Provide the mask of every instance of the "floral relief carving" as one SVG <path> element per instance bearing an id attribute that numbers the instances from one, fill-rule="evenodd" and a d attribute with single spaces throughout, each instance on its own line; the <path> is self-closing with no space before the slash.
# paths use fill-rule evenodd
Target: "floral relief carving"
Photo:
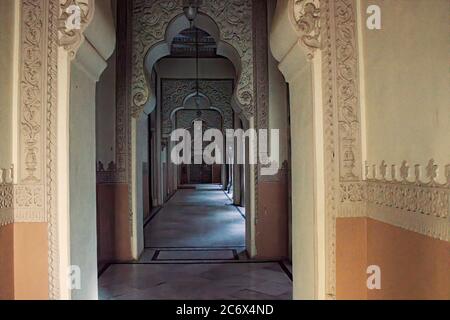
<path id="1" fill-rule="evenodd" d="M 15 204 L 17 208 L 39 208 L 43 207 L 43 194 L 41 186 L 29 185 L 19 185 L 15 187 Z"/>
<path id="2" fill-rule="evenodd" d="M 199 12 L 209 15 L 217 24 L 221 33 L 220 39 L 235 48 L 240 56 L 242 69 L 236 90 L 237 99 L 241 105 L 246 116 L 250 117 L 254 115 L 253 60 L 252 15 L 252 0 L 234 0 L 228 1 L 216 0 L 204 1 Z M 131 114 L 138 114 L 143 108 L 149 97 L 149 90 L 144 68 L 144 59 L 150 48 L 160 42 L 164 41 L 165 32 L 168 25 L 171 20 L 182 13 L 182 0 L 138 0 L 134 2 L 133 15 L 132 92 L 133 109 Z"/>
<path id="3" fill-rule="evenodd" d="M 169 135 L 172 130 L 172 124 L 171 115 L 174 110 L 183 107 L 183 103 L 186 97 L 196 92 L 196 81 L 191 79 L 162 79 L 162 129 L 164 135 Z M 233 92 L 233 80 L 199 80 L 199 91 L 208 98 L 213 108 L 220 110 L 224 118 L 224 128 L 233 128 L 233 115 L 231 103 Z"/>
<path id="4" fill-rule="evenodd" d="M 58 22 L 59 45 L 63 47 L 68 51 L 71 58 L 74 58 L 78 49 L 81 45 L 84 39 L 83 32 L 92 20 L 94 14 L 95 6 L 94 0 L 60 0 L 60 15 Z M 73 6 L 78 6 L 80 15 L 79 28 L 68 27 L 67 23 L 74 13 L 72 10 Z"/>
<path id="5" fill-rule="evenodd" d="M 300 42 L 308 51 L 308 57 L 313 58 L 315 50 L 322 47 L 320 36 L 321 36 L 320 21 L 321 23 L 320 1 L 316 0 L 293 0 L 294 14 L 294 20 L 298 30 L 300 34 Z"/>
<path id="6" fill-rule="evenodd" d="M 361 179 L 361 156 L 359 109 L 359 88 L 358 59 L 356 29 L 356 17 L 354 1 L 348 0 L 338 0 L 335 4 L 336 50 L 336 74 L 338 114 L 340 145 L 339 149 L 340 157 L 340 171 L 341 181 L 349 181 Z"/>
<path id="7" fill-rule="evenodd" d="M 21 147 L 21 172 L 20 177 L 22 181 L 37 183 L 41 180 L 42 151 L 40 147 L 43 137 L 42 132 L 43 94 L 43 66 L 44 64 L 42 54 L 44 50 L 43 45 L 44 19 L 43 21 L 44 5 L 41 1 L 24 1 L 22 8 L 22 15 L 27 18 L 22 19 L 22 69 L 20 85 L 21 93 L 20 127 Z"/>

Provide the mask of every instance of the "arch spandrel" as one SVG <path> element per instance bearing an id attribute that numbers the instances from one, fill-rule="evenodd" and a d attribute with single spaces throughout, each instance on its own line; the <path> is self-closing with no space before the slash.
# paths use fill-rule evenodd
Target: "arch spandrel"
<path id="1" fill-rule="evenodd" d="M 236 99 L 242 111 L 247 118 L 254 116 L 253 56 L 252 13 L 252 0 L 234 0 L 228 1 L 216 0 L 204 1 L 200 9 L 199 23 L 203 29 L 213 36 L 220 35 L 218 42 L 218 54 L 224 55 L 232 61 L 239 72 L 235 93 Z M 133 54 L 132 77 L 132 87 L 133 115 L 139 114 L 143 110 L 154 94 L 149 87 L 145 69 L 151 70 L 152 65 L 149 51 L 156 49 L 160 58 L 168 54 L 168 37 L 172 33 L 168 29 L 181 23 L 183 18 L 187 24 L 187 20 L 182 14 L 182 0 L 168 0 L 136 0 L 133 6 Z M 215 23 L 215 27 L 207 26 Z M 208 18 L 211 22 L 207 22 Z"/>

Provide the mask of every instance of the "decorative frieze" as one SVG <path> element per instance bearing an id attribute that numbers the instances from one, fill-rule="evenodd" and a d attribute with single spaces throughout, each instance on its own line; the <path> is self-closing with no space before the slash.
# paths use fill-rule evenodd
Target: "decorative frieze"
<path id="1" fill-rule="evenodd" d="M 126 179 L 125 172 L 123 171 L 118 170 L 117 165 L 115 162 L 110 162 L 107 167 L 106 170 L 104 165 L 100 160 L 97 164 L 96 176 L 97 178 L 97 184 L 111 184 L 120 183 Z"/>
<path id="2" fill-rule="evenodd" d="M 430 160 L 425 168 L 418 164 L 414 166 L 414 171 L 412 175 L 408 162 L 404 161 L 399 169 L 396 165 L 391 165 L 389 170 L 385 160 L 378 166 L 374 165 L 371 167 L 366 164 L 365 199 L 368 207 L 367 216 L 409 230 L 442 240 L 449 240 L 450 192 L 450 165 L 445 166 L 445 177 L 446 181 L 441 183 L 436 181 L 439 167 L 434 160 Z"/>
<path id="3" fill-rule="evenodd" d="M 407 161 L 403 161 L 400 167 L 394 165 L 388 166 L 384 160 L 379 165 L 365 166 L 365 172 L 366 180 L 353 183 L 341 183 L 340 196 L 339 217 L 368 217 L 415 232 L 438 239 L 449 241 L 450 209 L 450 165 L 444 166 L 445 182 L 437 182 L 439 166 L 431 159 L 426 167 L 415 164 L 413 174 Z"/>

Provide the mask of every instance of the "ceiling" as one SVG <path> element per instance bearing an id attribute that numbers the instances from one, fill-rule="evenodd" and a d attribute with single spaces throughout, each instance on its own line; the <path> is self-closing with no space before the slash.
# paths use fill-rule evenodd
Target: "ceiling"
<path id="1" fill-rule="evenodd" d="M 217 51 L 217 45 L 213 37 L 204 31 L 200 29 L 194 28 L 184 30 L 174 38 L 171 48 L 171 56 L 175 57 L 196 58 L 196 39 L 198 36 L 198 50 L 200 58 L 214 58 L 218 57 L 216 53 Z"/>

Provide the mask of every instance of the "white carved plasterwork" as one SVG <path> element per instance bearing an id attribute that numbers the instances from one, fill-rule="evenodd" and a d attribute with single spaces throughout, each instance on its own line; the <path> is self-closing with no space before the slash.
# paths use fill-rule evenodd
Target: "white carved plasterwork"
<path id="1" fill-rule="evenodd" d="M 315 50 L 322 48 L 321 39 L 321 33 L 320 24 L 321 20 L 320 9 L 320 0 L 291 0 L 293 8 L 293 17 L 299 36 L 299 40 L 306 50 L 309 58 L 313 58 Z"/>
<path id="2" fill-rule="evenodd" d="M 235 48 L 241 58 L 241 73 L 236 90 L 237 99 L 243 110 L 244 115 L 249 118 L 254 115 L 253 58 L 252 15 L 252 0 L 232 0 L 228 1 L 218 0 L 207 0 L 200 8 L 200 12 L 210 16 L 218 25 L 221 40 Z M 135 0 L 133 11 L 133 47 L 132 86 L 133 114 L 139 113 L 143 108 L 149 97 L 149 88 L 144 69 L 144 58 L 151 47 L 160 42 L 164 41 L 165 32 L 168 25 L 171 20 L 182 13 L 182 0 Z"/>
<path id="3" fill-rule="evenodd" d="M 161 87 L 162 97 L 162 129 L 163 135 L 170 135 L 172 128 L 172 123 L 171 116 L 173 111 L 183 107 L 184 100 L 190 95 L 196 93 L 196 81 L 192 79 L 163 79 Z M 208 98 L 213 108 L 220 110 L 224 117 L 224 127 L 225 129 L 233 127 L 233 111 L 231 106 L 231 102 L 233 93 L 233 80 L 199 80 L 199 92 Z"/>
<path id="4" fill-rule="evenodd" d="M 58 31 L 59 45 L 63 47 L 68 51 L 71 58 L 75 57 L 77 51 L 81 45 L 84 39 L 83 33 L 93 18 L 95 7 L 94 0 L 60 0 L 60 15 L 58 21 Z M 74 20 L 77 14 L 79 13 L 79 21 Z"/>
<path id="5" fill-rule="evenodd" d="M 359 78 L 358 63 L 358 53 L 356 29 L 356 15 L 354 2 L 339 0 L 335 2 L 336 6 L 335 12 L 336 42 L 336 96 L 338 107 L 339 135 L 340 173 L 341 181 L 348 181 L 361 180 L 362 163 L 361 159 L 360 126 Z"/>
<path id="6" fill-rule="evenodd" d="M 20 112 L 20 156 L 21 162 L 19 168 L 19 180 L 29 183 L 39 183 L 42 181 L 44 156 L 42 146 L 44 137 L 42 123 L 44 115 L 43 110 L 45 97 L 43 96 L 44 76 L 44 58 L 43 53 L 45 49 L 44 44 L 45 25 L 44 16 L 45 6 L 42 1 L 24 1 L 22 8 L 22 28 L 21 37 L 22 53 L 21 57 L 20 100 L 21 105 Z"/>
<path id="7" fill-rule="evenodd" d="M 13 210 L 14 204 L 14 196 L 13 173 L 13 168 L 9 169 L 0 169 L 0 227 L 14 222 L 14 214 Z"/>

